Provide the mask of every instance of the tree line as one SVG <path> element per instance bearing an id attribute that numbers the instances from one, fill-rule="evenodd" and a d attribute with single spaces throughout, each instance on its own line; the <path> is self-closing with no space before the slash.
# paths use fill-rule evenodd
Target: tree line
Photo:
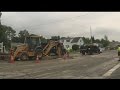
<path id="1" fill-rule="evenodd" d="M 16 31 L 11 27 L 6 25 L 0 25 L 0 43 L 3 42 L 4 46 L 6 46 L 7 51 L 11 46 L 11 42 L 22 43 L 24 43 L 25 36 L 30 34 L 29 33 L 27 30 L 22 30 L 17 34 L 19 35 L 16 35 Z"/>
<path id="2" fill-rule="evenodd" d="M 102 45 L 103 47 L 107 47 L 110 43 L 109 38 L 108 40 L 108 36 L 104 35 L 104 37 L 100 39 L 95 39 L 93 35 L 91 38 L 89 38 L 83 37 L 83 40 L 85 44 L 91 44 L 91 41 L 93 43 L 97 43 Z"/>
<path id="3" fill-rule="evenodd" d="M 28 31 L 29 30 L 24 29 L 26 30 L 20 30 L 18 34 L 19 35 L 16 35 L 16 31 L 11 27 L 6 25 L 0 25 L 0 42 L 3 42 L 7 49 L 11 48 L 10 47 L 11 41 L 17 43 L 24 43 L 25 36 L 31 35 L 30 34 Z M 103 45 L 103 47 L 105 47 L 109 45 L 110 41 L 109 41 L 107 36 L 105 34 L 104 38 L 100 39 L 95 39 L 93 35 L 91 38 L 83 37 L 83 40 L 85 44 L 90 44 L 92 40 L 92 43 L 99 43 Z M 51 39 L 55 40 L 59 40 L 63 37 L 57 36 L 51 36 Z"/>

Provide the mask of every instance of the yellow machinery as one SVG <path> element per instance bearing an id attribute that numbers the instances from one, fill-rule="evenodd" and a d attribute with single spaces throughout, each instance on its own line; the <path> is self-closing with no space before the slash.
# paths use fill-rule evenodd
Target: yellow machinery
<path id="1" fill-rule="evenodd" d="M 63 46 L 60 42 L 51 40 L 49 40 L 45 46 L 42 46 L 41 37 L 39 36 L 29 36 L 25 38 L 25 41 L 23 45 L 17 46 L 16 50 L 14 52 L 14 59 L 17 60 L 15 59 L 25 60 L 29 60 L 30 57 L 36 57 L 38 54 L 39 58 L 41 58 L 50 54 L 50 51 L 54 48 L 55 48 L 55 52 L 60 58 L 62 56 L 62 52 Z"/>

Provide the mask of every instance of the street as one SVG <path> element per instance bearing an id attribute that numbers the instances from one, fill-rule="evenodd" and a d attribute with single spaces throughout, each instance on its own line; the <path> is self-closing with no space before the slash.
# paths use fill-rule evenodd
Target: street
<path id="1" fill-rule="evenodd" d="M 38 63 L 35 62 L 35 60 L 27 61 L 15 61 L 15 63 L 8 63 L 8 61 L 0 61 L 0 79 L 109 79 L 120 78 L 120 69 L 118 65 L 117 68 L 115 66 L 119 64 L 120 62 L 118 61 L 117 52 L 114 50 L 110 50 L 106 51 L 102 52 L 104 53 L 93 55 L 89 55 L 83 56 L 78 52 L 79 53 L 69 54 L 73 56 L 73 59 L 65 59 L 65 60 L 61 58 L 49 60 L 40 60 L 40 62 Z M 116 69 L 112 69 L 114 66 Z M 108 71 L 111 70 L 113 71 Z"/>

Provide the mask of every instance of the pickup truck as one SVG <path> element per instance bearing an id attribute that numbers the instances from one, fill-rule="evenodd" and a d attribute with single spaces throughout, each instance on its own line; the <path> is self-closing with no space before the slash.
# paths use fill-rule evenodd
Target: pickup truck
<path id="1" fill-rule="evenodd" d="M 101 52 L 99 47 L 94 45 L 84 45 L 86 46 L 81 46 L 80 48 L 80 52 L 82 55 L 89 54 L 87 55 L 91 55 L 95 53 L 96 53 L 100 54 Z"/>

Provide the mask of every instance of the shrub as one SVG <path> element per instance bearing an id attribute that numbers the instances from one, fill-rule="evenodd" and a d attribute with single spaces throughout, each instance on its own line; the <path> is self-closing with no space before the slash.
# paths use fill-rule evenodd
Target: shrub
<path id="1" fill-rule="evenodd" d="M 73 51 L 75 51 L 79 50 L 79 45 L 74 44 L 72 47 Z"/>

